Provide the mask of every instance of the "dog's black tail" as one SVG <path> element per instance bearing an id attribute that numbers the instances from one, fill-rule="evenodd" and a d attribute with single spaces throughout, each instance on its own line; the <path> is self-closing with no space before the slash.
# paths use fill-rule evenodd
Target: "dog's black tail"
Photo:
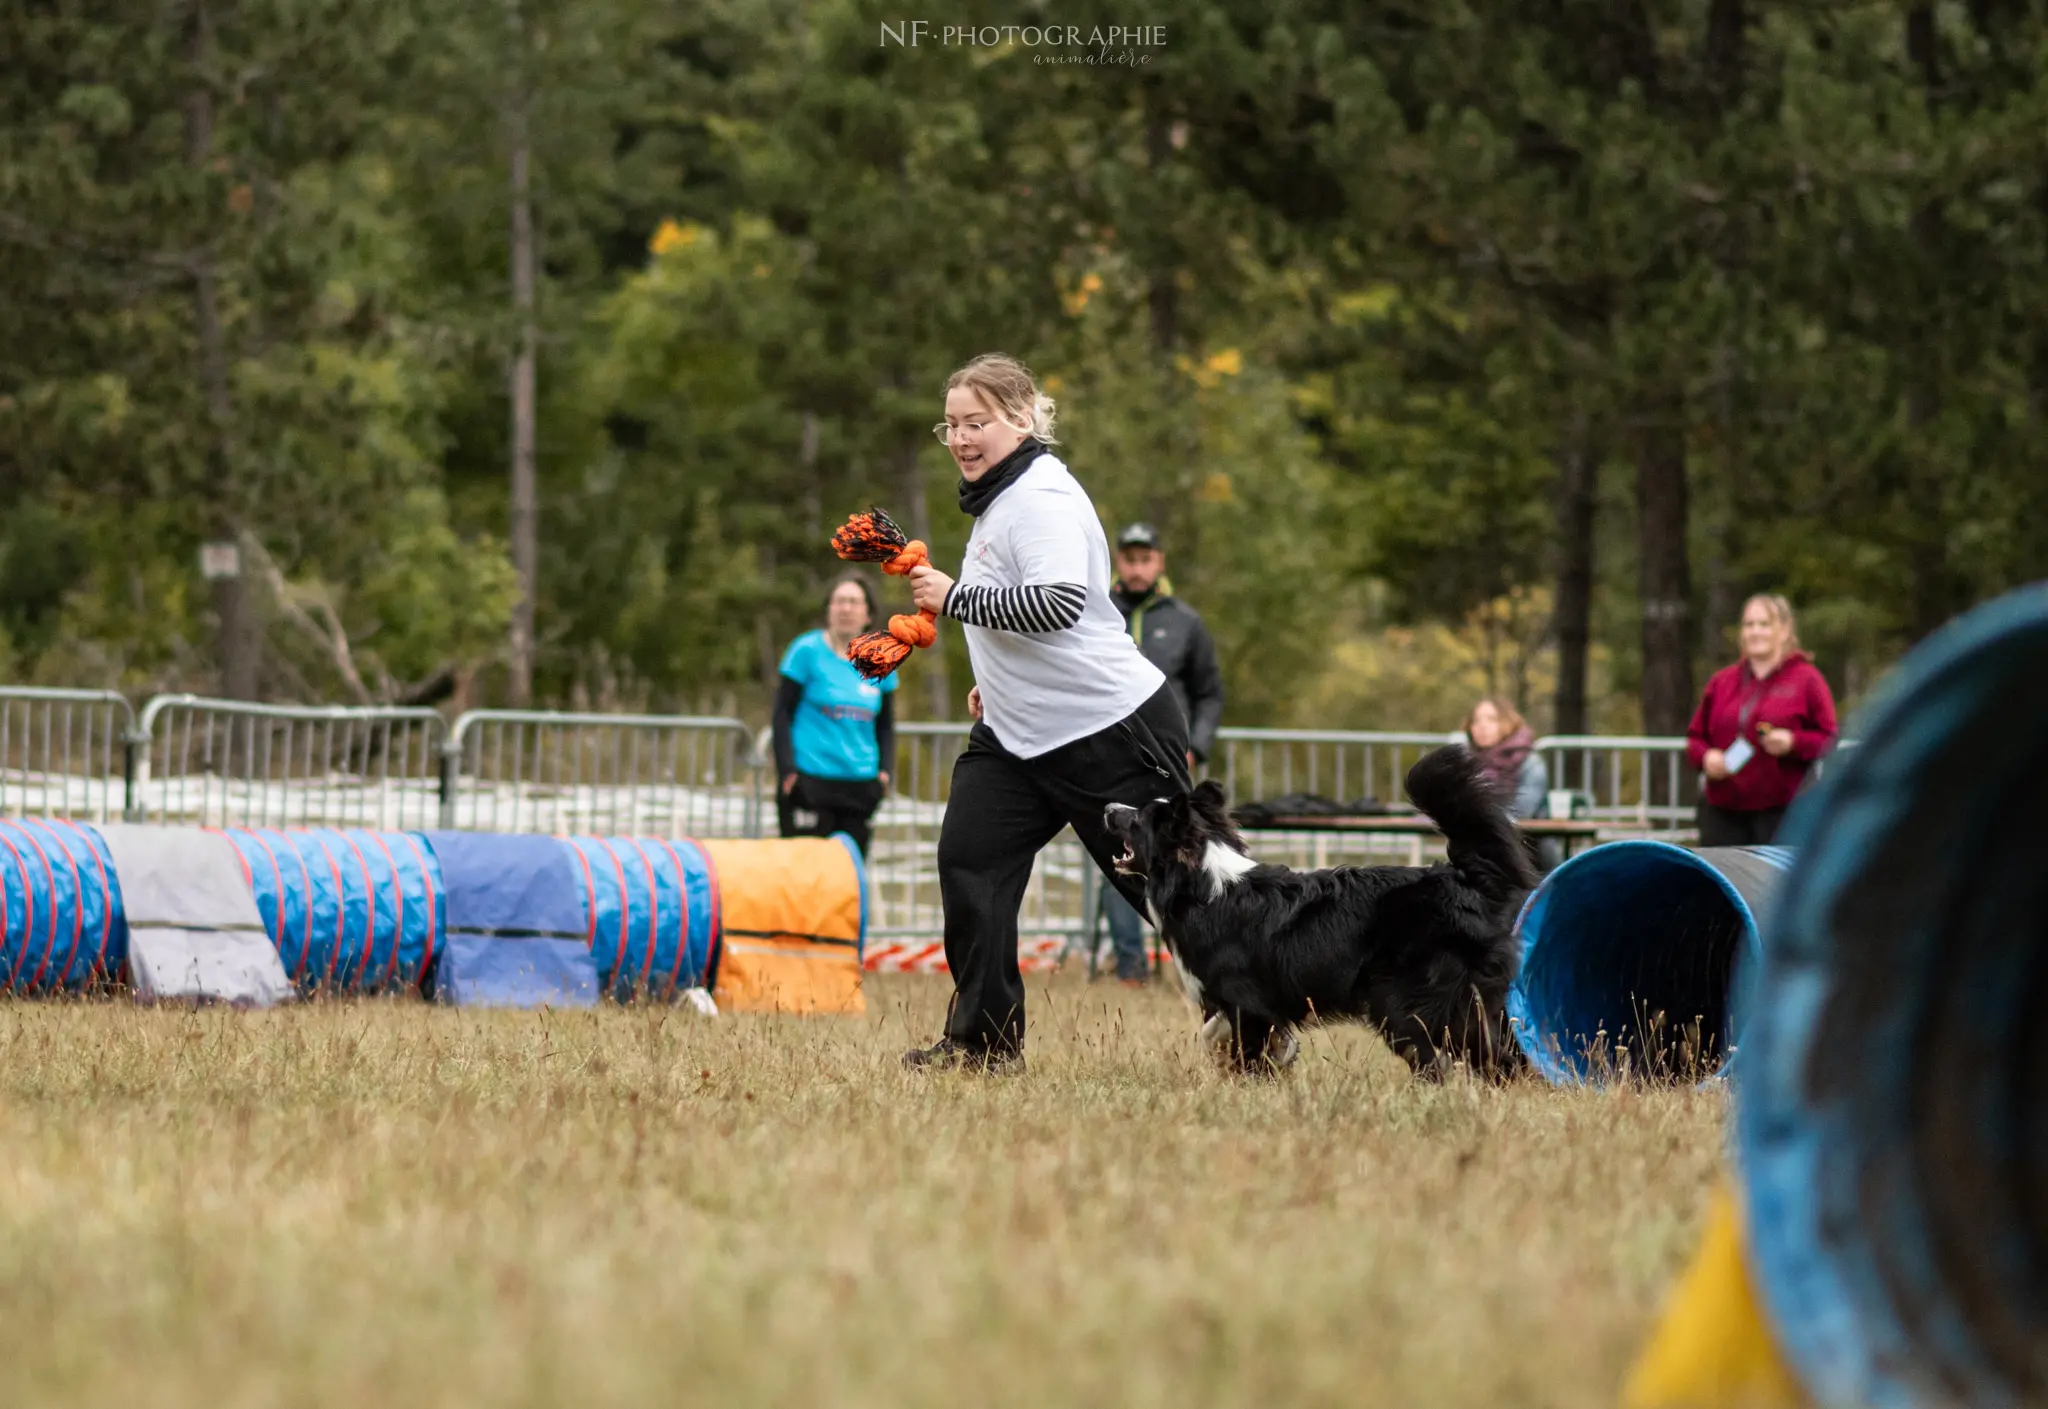
<path id="1" fill-rule="evenodd" d="M 1470 749 L 1450 744 L 1422 757 L 1409 771 L 1404 784 L 1409 797 L 1445 833 L 1449 861 L 1483 897 L 1497 906 L 1516 907 L 1539 880 L 1521 835 Z"/>

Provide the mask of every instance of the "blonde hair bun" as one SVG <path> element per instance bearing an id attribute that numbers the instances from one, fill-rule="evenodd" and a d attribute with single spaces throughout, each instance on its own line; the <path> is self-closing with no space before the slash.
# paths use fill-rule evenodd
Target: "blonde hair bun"
<path id="1" fill-rule="evenodd" d="M 1008 423 L 1027 428 L 1030 435 L 1048 445 L 1056 444 L 1055 430 L 1057 415 L 1055 400 L 1040 390 L 1032 373 L 1021 361 L 1004 353 L 987 353 L 977 356 L 951 374 L 946 384 L 946 392 L 964 386 L 980 392 Z"/>

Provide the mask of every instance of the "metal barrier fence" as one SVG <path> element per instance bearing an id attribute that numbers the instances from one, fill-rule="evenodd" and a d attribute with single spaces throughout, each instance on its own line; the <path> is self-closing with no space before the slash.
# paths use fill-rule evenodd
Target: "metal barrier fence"
<path id="1" fill-rule="evenodd" d="M 149 700 L 138 719 L 117 693 L 0 687 L 0 814 L 260 826 L 441 827 L 564 834 L 755 836 L 774 831 L 774 780 L 767 741 L 734 718 L 472 710 L 449 725 L 430 709 L 265 706 L 180 695 Z M 1414 760 L 1452 737 L 1446 734 L 1225 728 L 1207 768 L 1240 804 L 1307 792 L 1342 802 L 1403 803 L 1402 779 Z M 896 777 L 875 821 L 870 860 L 872 932 L 881 938 L 935 937 L 943 927 L 933 859 L 955 760 L 967 742 L 965 723 L 900 724 Z M 1681 738 L 1554 736 L 1536 742 L 1552 788 L 1579 792 L 1608 835 L 1682 834 L 1692 826 L 1696 780 Z M 1094 914 L 1102 882 L 1069 830 L 1042 853 L 1029 884 L 1019 928 L 1027 935 L 1079 935 Z M 1442 849 L 1419 837 L 1267 831 L 1258 836 L 1261 857 L 1300 866 L 1419 860 Z"/>
<path id="2" fill-rule="evenodd" d="M 1343 801 L 1404 805 L 1403 779 L 1414 761 L 1453 738 L 1448 733 L 1319 731 L 1225 727 L 1203 773 L 1222 782 L 1235 804 L 1307 793 Z M 952 763 L 966 744 L 967 724 L 899 725 L 897 767 L 891 793 L 876 816 L 871 856 L 874 932 L 887 937 L 935 936 L 942 929 L 932 854 L 950 790 Z M 1535 745 L 1549 772 L 1550 787 L 1584 793 L 1589 817 L 1614 836 L 1684 832 L 1693 826 L 1693 777 L 1682 738 L 1550 736 Z M 1103 883 L 1070 830 L 1042 852 L 1027 890 L 1019 931 L 1025 935 L 1080 935 L 1088 928 Z M 1419 864 L 1442 851 L 1441 843 L 1421 837 L 1274 830 L 1257 836 L 1261 858 L 1304 868 L 1348 864 Z"/>
<path id="3" fill-rule="evenodd" d="M 1587 816 L 1620 834 L 1660 833 L 1694 828 L 1698 778 L 1686 754 L 1687 742 L 1683 737 L 1607 736 L 1548 736 L 1537 741 L 1535 751 L 1545 762 L 1551 790 L 1568 789 L 1585 795 L 1590 803 Z"/>
<path id="4" fill-rule="evenodd" d="M 934 937 L 943 930 L 933 853 L 949 795 L 953 762 L 964 748 L 970 725 L 963 723 L 915 723 L 898 726 L 897 767 L 890 794 L 876 815 L 870 852 L 871 932 L 882 938 Z M 1407 768 L 1423 754 L 1447 741 L 1445 734 L 1235 729 L 1220 730 L 1217 749 L 1204 773 L 1223 781 L 1234 801 L 1264 800 L 1293 793 L 1322 791 L 1348 802 L 1368 796 L 1397 801 Z M 1065 830 L 1037 858 L 1020 915 L 1020 935 L 1081 937 L 1094 916 L 1103 882 L 1072 830 Z M 1423 839 L 1323 832 L 1262 832 L 1259 838 L 1261 856 L 1301 867 L 1417 861 L 1429 847 Z M 767 755 L 767 733 L 763 730 L 757 747 Z"/>
<path id="5" fill-rule="evenodd" d="M 1220 760 L 1212 758 L 1208 774 L 1219 777 L 1235 802 L 1266 800 L 1298 791 L 1326 796 L 1336 801 L 1405 805 L 1403 782 L 1407 770 L 1420 756 L 1458 737 L 1449 733 L 1378 733 L 1225 728 L 1218 733 Z M 1683 737 L 1595 736 L 1547 736 L 1535 742 L 1534 751 L 1544 762 L 1551 789 L 1583 793 L 1590 819 L 1606 824 L 1618 835 L 1692 828 L 1697 787 Z"/>
<path id="6" fill-rule="evenodd" d="M 875 817 L 869 856 L 871 933 L 881 939 L 934 938 L 943 932 L 942 915 L 934 857 L 939 830 L 949 796 L 954 761 L 964 749 L 970 726 L 964 723 L 906 723 L 898 726 L 897 767 L 891 790 Z M 1100 876 L 1071 830 L 1064 830 L 1036 859 L 1018 919 L 1021 936 L 1074 935 L 1092 904 Z"/>
<path id="7" fill-rule="evenodd" d="M 133 787 L 128 816 L 139 821 L 249 827 L 358 827 L 399 831 L 433 826 L 441 813 L 441 755 L 448 731 L 444 719 L 432 709 L 269 706 L 180 695 L 155 697 L 146 704 L 131 744 Z"/>
<path id="8" fill-rule="evenodd" d="M 1423 755 L 1447 742 L 1445 733 L 1321 731 L 1229 727 L 1218 731 L 1217 748 L 1204 771 L 1222 782 L 1233 803 L 1262 801 L 1299 793 L 1323 795 L 1336 801 L 1398 803 L 1404 799 L 1402 785 L 1408 768 Z"/>
<path id="9" fill-rule="evenodd" d="M 1405 807 L 1404 779 L 1409 768 L 1424 755 L 1447 742 L 1449 735 L 1440 732 L 1299 730 L 1232 727 L 1218 730 L 1216 746 L 1202 773 L 1222 783 L 1233 805 L 1309 795 L 1348 805 Z M 1256 835 L 1253 847 L 1260 860 L 1307 870 L 1338 865 L 1421 864 L 1442 847 L 1424 836 L 1262 829 Z"/>
<path id="10" fill-rule="evenodd" d="M 760 835 L 761 800 L 754 749 L 747 727 L 735 718 L 621 715 L 482 710 L 459 716 L 449 738 L 438 823 L 445 828 L 564 834 L 735 837 Z"/>
<path id="11" fill-rule="evenodd" d="M 127 700 L 117 692 L 11 687 L 0 691 L 0 815 L 56 817 L 95 822 L 117 821 L 130 811 L 128 750 L 135 719 Z"/>

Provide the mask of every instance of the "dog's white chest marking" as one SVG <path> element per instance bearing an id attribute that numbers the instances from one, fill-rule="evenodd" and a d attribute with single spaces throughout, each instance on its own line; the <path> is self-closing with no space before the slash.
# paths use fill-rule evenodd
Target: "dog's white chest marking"
<path id="1" fill-rule="evenodd" d="M 1212 900 L 1221 896 L 1226 888 L 1240 879 L 1258 864 L 1255 860 L 1219 842 L 1211 841 L 1205 851 L 1202 868 L 1210 883 L 1210 896 Z"/>

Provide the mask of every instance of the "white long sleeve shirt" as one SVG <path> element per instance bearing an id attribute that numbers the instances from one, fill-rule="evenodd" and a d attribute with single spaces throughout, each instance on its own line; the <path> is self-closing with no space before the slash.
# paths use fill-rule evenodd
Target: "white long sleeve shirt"
<path id="1" fill-rule="evenodd" d="M 961 621 L 986 721 L 1004 748 L 1021 758 L 1035 757 L 1109 727 L 1132 713 L 1166 683 L 1163 674 L 1140 654 L 1109 594 L 1112 581 L 1108 540 L 1090 498 L 1057 456 L 1042 452 L 982 513 L 971 532 L 961 570 L 943 612 Z"/>

